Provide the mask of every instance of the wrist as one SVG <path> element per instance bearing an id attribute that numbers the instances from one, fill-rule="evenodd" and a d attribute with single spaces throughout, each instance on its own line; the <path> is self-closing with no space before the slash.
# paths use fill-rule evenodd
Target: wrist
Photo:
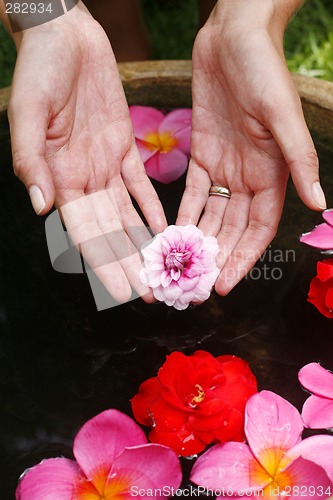
<path id="1" fill-rule="evenodd" d="M 61 30 L 66 26 L 69 19 L 73 22 L 79 10 L 88 12 L 80 0 L 45 0 L 42 2 L 26 2 L 22 0 L 14 0 L 10 1 L 4 0 L 0 0 L 0 18 L 12 37 L 18 51 L 23 39 L 27 36 L 54 31 Z"/>

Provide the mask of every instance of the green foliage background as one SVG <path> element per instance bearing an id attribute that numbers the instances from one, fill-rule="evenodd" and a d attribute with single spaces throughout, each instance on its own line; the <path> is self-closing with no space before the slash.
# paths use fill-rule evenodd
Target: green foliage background
<path id="1" fill-rule="evenodd" d="M 285 50 L 287 62 L 290 70 L 333 81 L 333 0 L 308 0 L 291 22 L 287 30 L 285 38 Z M 156 59 L 190 59 L 193 44 L 198 24 L 197 0 L 142 0 L 146 19 L 153 41 L 154 52 L 152 56 Z M 16 57 L 13 43 L 4 28 L 0 25 L 0 88 L 10 84 Z"/>

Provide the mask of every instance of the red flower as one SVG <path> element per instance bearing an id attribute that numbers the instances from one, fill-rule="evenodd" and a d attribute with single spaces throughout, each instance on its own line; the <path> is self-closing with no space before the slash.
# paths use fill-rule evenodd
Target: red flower
<path id="1" fill-rule="evenodd" d="M 329 318 L 333 318 L 333 259 L 329 259 L 317 263 L 317 276 L 311 280 L 308 297 L 308 301 L 314 305 L 323 315 Z"/>
<path id="2" fill-rule="evenodd" d="M 179 455 L 188 456 L 203 451 L 207 445 L 213 442 L 240 441 L 244 438 L 244 415 L 245 405 L 250 396 L 257 392 L 257 385 L 255 377 L 245 362 L 238 357 L 226 355 L 215 358 L 206 351 L 196 351 L 193 355 L 187 356 L 180 352 L 172 353 L 158 372 L 158 376 L 149 379 L 140 385 L 139 391 L 131 401 L 133 413 L 138 422 L 152 428 L 148 437 L 151 442 L 163 444 L 173 448 Z"/>

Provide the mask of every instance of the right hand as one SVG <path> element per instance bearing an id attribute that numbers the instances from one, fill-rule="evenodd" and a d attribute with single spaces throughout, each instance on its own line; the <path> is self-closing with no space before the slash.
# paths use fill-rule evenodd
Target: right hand
<path id="1" fill-rule="evenodd" d="M 286 1 L 274 2 L 280 6 L 260 0 L 220 0 L 205 26 L 199 33 L 195 42 L 193 54 L 193 121 L 191 143 L 191 158 L 186 183 L 186 187 L 179 211 L 177 224 L 198 224 L 205 234 L 217 236 L 221 251 L 217 262 L 222 271 L 216 283 L 216 291 L 222 295 L 227 294 L 245 275 L 253 266 L 275 235 L 282 211 L 287 181 L 290 172 L 299 195 L 306 205 L 315 210 L 322 210 L 325 206 L 325 199 L 319 184 L 317 155 L 309 132 L 305 123 L 300 100 L 286 65 L 283 52 L 283 34 L 287 20 L 282 5 Z M 232 192 L 230 201 L 216 196 L 207 196 L 212 183 L 228 187 Z"/>

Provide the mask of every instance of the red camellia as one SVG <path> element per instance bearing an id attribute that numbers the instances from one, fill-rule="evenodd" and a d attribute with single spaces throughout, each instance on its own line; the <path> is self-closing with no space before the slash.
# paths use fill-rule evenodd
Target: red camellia
<path id="1" fill-rule="evenodd" d="M 244 439 L 244 412 L 246 403 L 250 396 L 257 392 L 257 386 L 256 379 L 245 361 L 234 356 L 226 355 L 215 358 L 210 353 L 203 351 L 196 351 L 193 355 L 187 356 L 180 352 L 175 352 L 168 356 L 163 366 L 159 369 L 157 377 L 150 378 L 140 385 L 139 391 L 131 401 L 134 415 L 138 422 L 151 428 L 149 438 L 151 442 L 167 445 L 176 451 L 179 455 L 186 456 L 196 454 L 204 450 L 207 445 L 213 442 L 240 441 Z"/>
<path id="2" fill-rule="evenodd" d="M 308 301 L 314 305 L 323 315 L 329 318 L 333 318 L 333 259 L 329 259 L 317 263 L 317 276 L 311 280 L 308 297 Z"/>

